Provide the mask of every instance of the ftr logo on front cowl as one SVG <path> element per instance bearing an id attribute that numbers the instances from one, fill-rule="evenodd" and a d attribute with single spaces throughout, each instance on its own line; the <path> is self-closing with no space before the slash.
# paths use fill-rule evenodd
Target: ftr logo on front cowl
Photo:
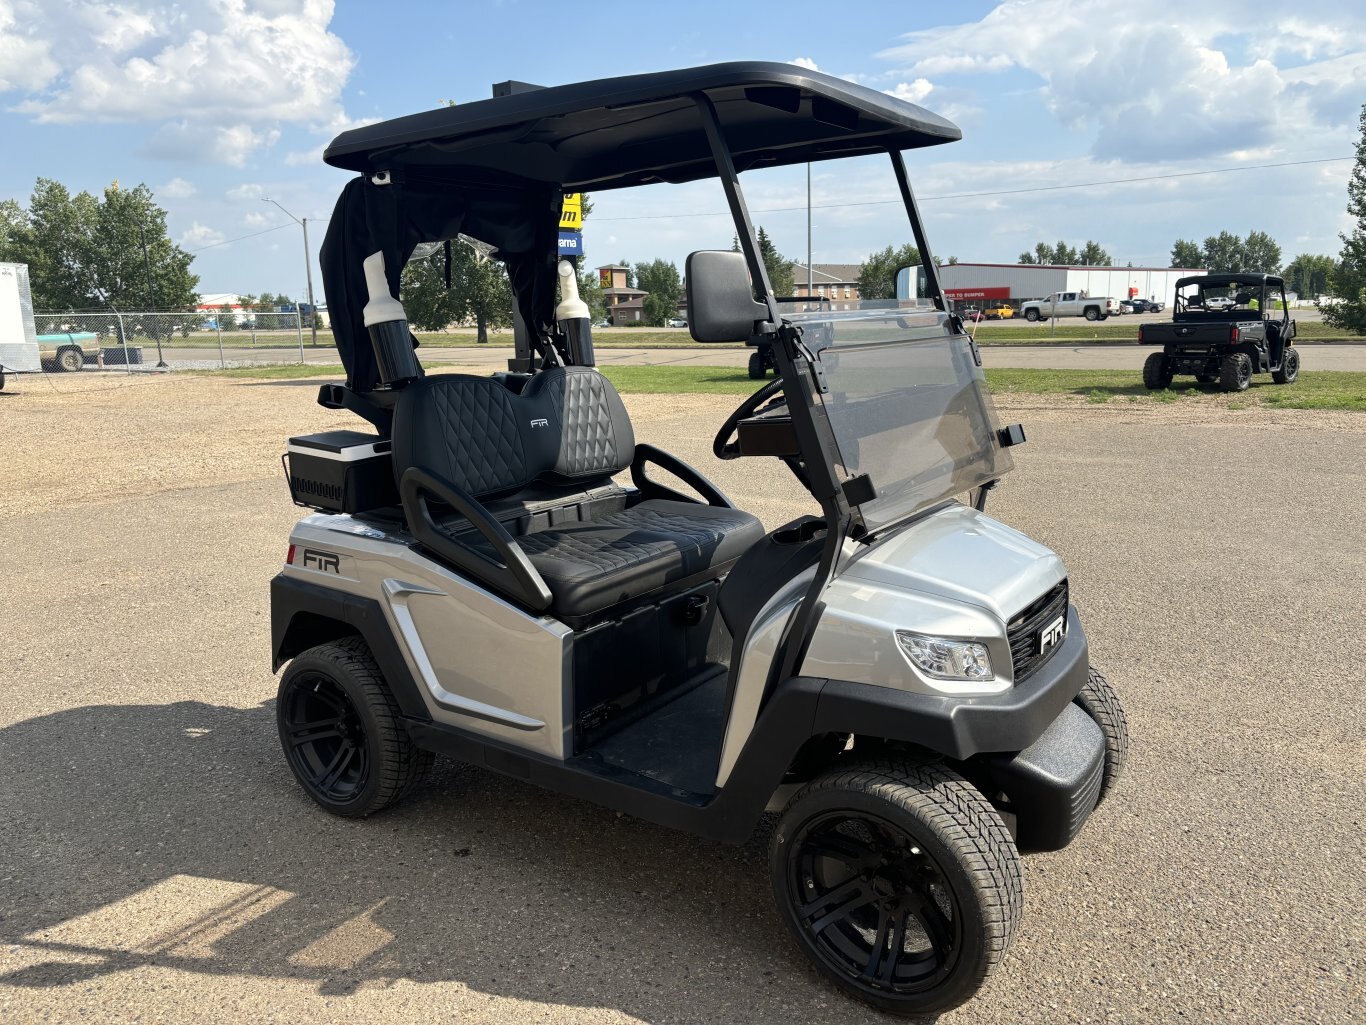
<path id="1" fill-rule="evenodd" d="M 1066 633 L 1066 621 L 1064 615 L 1060 615 L 1041 631 L 1039 641 L 1039 653 L 1043 654 L 1062 640 Z"/>

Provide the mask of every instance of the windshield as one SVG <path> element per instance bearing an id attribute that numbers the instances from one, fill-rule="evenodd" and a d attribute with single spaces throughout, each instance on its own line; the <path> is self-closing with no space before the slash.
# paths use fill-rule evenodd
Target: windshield
<path id="1" fill-rule="evenodd" d="M 852 475 L 868 474 L 877 497 L 859 507 L 866 527 L 871 533 L 938 502 L 962 494 L 1011 470 L 1014 461 L 996 440 L 997 417 L 969 338 L 948 333 L 945 315 L 918 303 L 893 301 L 861 302 L 856 310 L 790 314 L 788 320 L 802 328 L 804 343 L 814 352 L 828 391 L 822 398 L 844 465 Z"/>

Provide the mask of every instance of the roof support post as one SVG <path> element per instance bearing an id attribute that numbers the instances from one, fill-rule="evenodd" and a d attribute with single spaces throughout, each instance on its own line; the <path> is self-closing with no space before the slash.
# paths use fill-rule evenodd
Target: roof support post
<path id="1" fill-rule="evenodd" d="M 939 310 L 947 311 L 947 306 L 939 280 L 938 268 L 933 259 L 907 172 L 903 153 L 899 150 L 888 150 L 906 211 L 908 215 L 923 269 L 926 275 L 927 292 Z"/>

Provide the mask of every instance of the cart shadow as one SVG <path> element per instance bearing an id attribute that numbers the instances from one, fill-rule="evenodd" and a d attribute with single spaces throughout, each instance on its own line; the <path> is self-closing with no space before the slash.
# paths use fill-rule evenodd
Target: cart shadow
<path id="1" fill-rule="evenodd" d="M 273 707 L 237 708 L 183 701 L 159 706 L 88 706 L 28 720 L 0 730 L 0 817 L 11 825 L 0 834 L 0 877 L 5 877 L 6 906 L 0 908 L 0 986 L 59 988 L 146 966 L 206 974 L 300 980 L 325 996 L 343 996 L 404 981 L 462 983 L 472 991 L 546 1003 L 615 1008 L 646 1021 L 677 1018 L 682 1008 L 697 1019 L 785 1020 L 794 1004 L 809 1008 L 808 1021 L 879 1020 L 823 984 L 791 945 L 772 909 L 762 841 L 737 848 L 720 847 L 465 766 L 439 762 L 432 779 L 400 805 L 367 821 L 341 820 L 319 811 L 292 782 L 277 751 Z"/>

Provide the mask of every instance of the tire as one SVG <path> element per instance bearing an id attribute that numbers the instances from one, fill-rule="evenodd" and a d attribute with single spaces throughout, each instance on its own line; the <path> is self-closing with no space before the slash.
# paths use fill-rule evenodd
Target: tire
<path id="1" fill-rule="evenodd" d="M 1101 319 L 1099 309 L 1096 307 L 1087 307 L 1084 312 L 1085 318 L 1086 320 L 1094 322 Z"/>
<path id="2" fill-rule="evenodd" d="M 1224 392 L 1240 392 L 1246 390 L 1250 385 L 1253 372 L 1251 360 L 1245 353 L 1231 353 L 1223 359 L 1220 369 L 1220 386 Z"/>
<path id="3" fill-rule="evenodd" d="M 1032 308 L 1025 311 L 1025 319 L 1029 322 L 1036 322 L 1041 318 L 1038 310 Z"/>
<path id="4" fill-rule="evenodd" d="M 4 371 L 0 368 L 0 390 L 4 389 L 6 378 Z"/>
<path id="5" fill-rule="evenodd" d="M 1281 367 L 1272 373 L 1273 381 L 1277 384 L 1291 384 L 1297 379 L 1300 367 L 1299 351 L 1292 346 L 1287 346 L 1283 355 Z"/>
<path id="6" fill-rule="evenodd" d="M 1162 390 L 1169 387 L 1174 376 L 1164 353 L 1156 352 L 1149 355 L 1145 361 L 1142 372 L 1143 384 L 1150 390 Z"/>
<path id="7" fill-rule="evenodd" d="M 748 360 L 748 375 L 750 379 L 760 380 L 766 377 L 766 370 L 762 352 L 756 350 L 750 356 Z"/>
<path id="8" fill-rule="evenodd" d="M 835 769 L 808 784 L 789 802 L 775 830 L 769 852 L 771 879 L 780 914 L 805 954 L 825 976 L 846 993 L 892 1014 L 911 1016 L 950 1010 L 972 997 L 1004 957 L 1015 932 L 1024 900 L 1017 848 L 1000 817 L 984 796 L 962 777 L 936 764 L 877 762 Z"/>
<path id="9" fill-rule="evenodd" d="M 56 358 L 56 368 L 62 372 L 77 372 L 84 368 L 84 354 L 78 349 L 69 347 L 58 351 Z"/>
<path id="10" fill-rule="evenodd" d="M 1075 700 L 1100 727 L 1105 739 L 1105 757 L 1101 789 L 1097 801 L 1097 807 L 1101 804 L 1122 775 L 1129 751 L 1129 739 L 1126 714 L 1116 692 L 1105 676 L 1093 667 L 1089 667 L 1087 682 Z"/>
<path id="11" fill-rule="evenodd" d="M 401 798 L 429 771 L 434 755 L 415 747 L 399 722 L 400 711 L 370 651 L 361 638 L 353 637 L 310 648 L 293 659 L 280 681 L 277 699 L 277 728 L 287 763 L 305 792 L 324 809 L 342 817 L 359 818 L 375 813 Z"/>

